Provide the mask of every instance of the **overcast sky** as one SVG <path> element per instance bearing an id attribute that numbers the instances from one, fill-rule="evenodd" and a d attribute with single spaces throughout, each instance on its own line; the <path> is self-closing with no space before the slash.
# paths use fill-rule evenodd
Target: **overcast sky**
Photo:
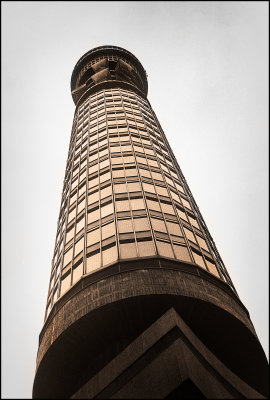
<path id="1" fill-rule="evenodd" d="M 91 48 L 107 44 L 123 47 L 132 52 L 141 62 L 148 74 L 149 92 L 148 97 L 166 135 L 239 295 L 249 312 L 262 346 L 268 355 L 268 200 L 268 2 L 87 2 L 12 2 L 2 1 L 2 398 L 31 398 L 39 334 L 43 323 L 55 237 L 72 122 L 75 108 L 70 93 L 70 80 L 72 71 L 79 58 Z"/>

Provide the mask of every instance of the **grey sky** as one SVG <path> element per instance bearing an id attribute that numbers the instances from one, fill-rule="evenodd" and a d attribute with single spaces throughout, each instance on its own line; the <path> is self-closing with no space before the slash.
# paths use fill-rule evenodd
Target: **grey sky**
<path id="1" fill-rule="evenodd" d="M 262 345 L 268 355 L 268 114 L 268 2 L 18 2 L 4 2 L 2 4 L 2 338 L 2 398 L 31 398 L 39 333 L 42 328 L 64 175 L 73 116 L 75 108 L 70 93 L 70 78 L 74 65 L 84 53 L 94 47 L 106 44 L 121 46 L 132 52 L 141 62 L 148 73 L 149 87 L 148 97 L 166 135 L 241 299 L 248 310 Z"/>

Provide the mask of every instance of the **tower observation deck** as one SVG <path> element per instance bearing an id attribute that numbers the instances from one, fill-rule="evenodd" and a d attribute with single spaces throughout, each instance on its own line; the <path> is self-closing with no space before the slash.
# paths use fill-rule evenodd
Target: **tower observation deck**
<path id="1" fill-rule="evenodd" d="M 76 106 L 66 167 L 50 280 L 44 325 L 41 331 L 33 391 L 33 398 L 182 398 L 258 398 L 265 398 L 268 393 L 268 363 L 249 316 L 237 293 L 165 135 L 147 98 L 148 86 L 147 75 L 140 61 L 130 51 L 114 46 L 101 46 L 88 51 L 76 64 L 71 77 L 71 93 Z"/>

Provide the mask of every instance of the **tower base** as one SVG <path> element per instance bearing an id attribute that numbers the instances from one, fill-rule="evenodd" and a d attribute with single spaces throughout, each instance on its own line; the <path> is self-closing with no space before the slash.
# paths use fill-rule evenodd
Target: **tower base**
<path id="1" fill-rule="evenodd" d="M 200 341 L 175 310 L 171 308 L 158 319 L 100 371 L 80 388 L 71 398 L 75 399 L 90 398 L 163 398 L 171 399 L 180 397 L 187 398 L 196 398 L 235 399 L 244 398 L 261 399 L 266 398 L 249 386 L 229 369 Z"/>

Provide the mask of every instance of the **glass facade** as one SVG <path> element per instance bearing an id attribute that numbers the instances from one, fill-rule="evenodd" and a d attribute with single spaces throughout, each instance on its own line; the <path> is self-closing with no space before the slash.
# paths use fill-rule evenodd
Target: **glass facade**
<path id="1" fill-rule="evenodd" d="M 196 265 L 227 283 L 234 289 L 224 266 L 183 175 L 148 100 L 136 90 L 120 87 L 99 89 L 83 99 L 77 104 L 71 136 L 53 259 L 46 312 L 46 319 L 55 302 L 84 276 L 111 265 L 121 260 L 161 257 L 186 263 L 192 268 Z M 91 68 L 92 83 L 99 78 L 94 76 L 104 71 L 105 62 L 114 62 L 113 57 L 103 56 L 95 59 L 84 66 L 77 78 L 77 84 L 83 85 Z M 125 69 L 129 65 L 127 60 L 122 60 Z"/>

